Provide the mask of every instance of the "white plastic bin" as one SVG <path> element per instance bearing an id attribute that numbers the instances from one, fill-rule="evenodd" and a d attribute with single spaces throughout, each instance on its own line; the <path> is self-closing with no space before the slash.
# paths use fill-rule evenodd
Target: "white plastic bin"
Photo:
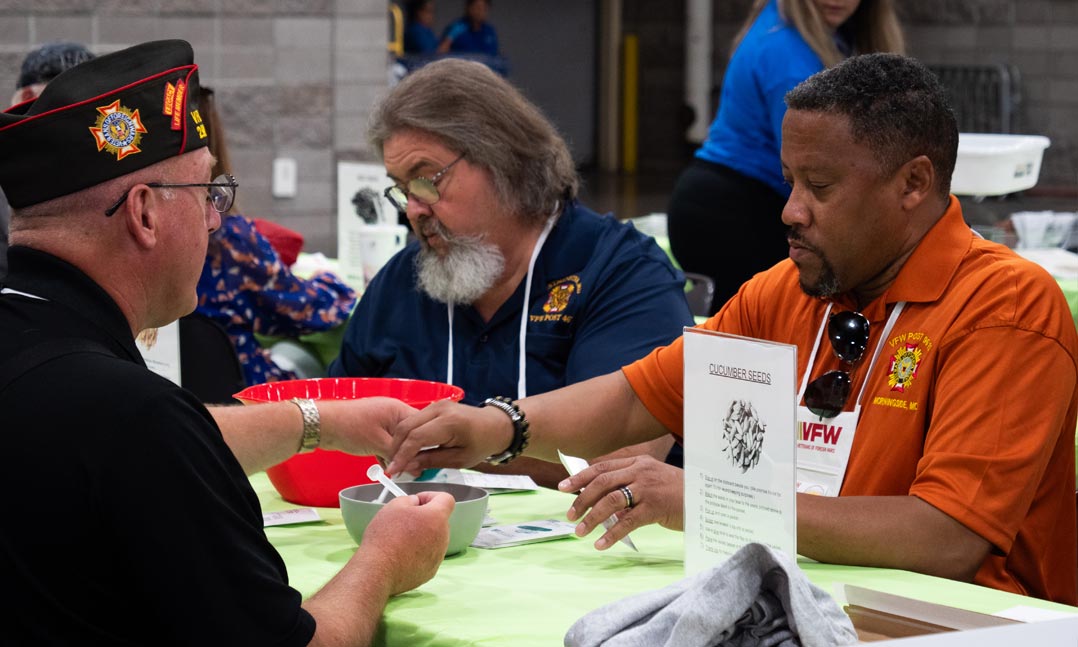
<path id="1" fill-rule="evenodd" d="M 1037 183 L 1044 151 L 1050 144 L 1049 138 L 1037 135 L 983 134 L 960 133 L 956 165 L 952 178 L 951 192 L 958 195 L 985 196 L 1003 195 L 1031 188 Z"/>

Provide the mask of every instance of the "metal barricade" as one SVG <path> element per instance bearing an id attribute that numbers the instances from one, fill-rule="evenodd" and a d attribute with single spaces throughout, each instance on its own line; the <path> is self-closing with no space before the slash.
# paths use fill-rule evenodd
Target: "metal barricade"
<path id="1" fill-rule="evenodd" d="M 960 132 L 977 133 L 1012 133 L 1019 129 L 1017 123 L 1018 108 L 1021 100 L 1019 72 L 1015 66 L 1005 64 L 985 65 L 931 64 L 929 66 L 947 90 L 949 99 L 956 113 Z"/>

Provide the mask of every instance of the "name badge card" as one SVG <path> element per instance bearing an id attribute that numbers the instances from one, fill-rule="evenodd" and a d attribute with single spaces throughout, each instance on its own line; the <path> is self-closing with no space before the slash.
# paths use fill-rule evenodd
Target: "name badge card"
<path id="1" fill-rule="evenodd" d="M 796 556 L 796 507 L 795 490 L 796 420 L 795 407 L 796 347 L 687 327 L 684 334 L 685 548 L 686 574 L 694 574 L 721 563 L 747 543 L 758 542 Z"/>

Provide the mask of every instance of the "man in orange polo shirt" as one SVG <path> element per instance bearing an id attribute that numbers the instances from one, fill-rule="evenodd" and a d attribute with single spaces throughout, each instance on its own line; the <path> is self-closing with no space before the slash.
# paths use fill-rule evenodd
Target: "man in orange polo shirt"
<path id="1" fill-rule="evenodd" d="M 958 201 L 948 193 L 957 150 L 957 126 L 938 81 L 914 59 L 884 54 L 855 57 L 809 79 L 788 94 L 781 158 L 792 192 L 782 216 L 789 229 L 790 258 L 751 279 L 703 328 L 797 345 L 799 378 L 809 373 L 803 406 L 824 417 L 851 415 L 858 397 L 862 405 L 848 463 L 830 487 L 840 496 L 798 495 L 798 552 L 819 561 L 907 569 L 1073 604 L 1078 600 L 1073 433 L 1078 412 L 1078 336 L 1061 292 L 1049 275 L 1004 247 L 981 239 L 964 223 Z M 531 425 L 526 454 L 548 459 L 557 449 L 590 457 L 667 433 L 683 434 L 683 347 L 680 339 L 618 372 L 515 403 Z M 565 492 L 585 488 L 568 512 L 582 536 L 616 511 L 620 521 L 595 543 L 605 549 L 638 525 L 657 522 L 668 528 L 683 529 L 683 472 L 644 457 L 613 456 L 559 485 Z M 395 430 L 393 470 L 458 464 L 521 446 L 527 427 L 496 410 L 444 405 L 418 413 Z M 830 317 L 849 326 L 834 336 L 823 333 Z"/>

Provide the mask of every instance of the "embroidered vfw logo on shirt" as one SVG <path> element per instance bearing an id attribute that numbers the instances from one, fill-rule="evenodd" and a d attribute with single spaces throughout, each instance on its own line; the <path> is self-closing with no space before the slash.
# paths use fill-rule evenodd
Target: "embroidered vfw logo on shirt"
<path id="1" fill-rule="evenodd" d="M 572 298 L 580 293 L 582 288 L 579 276 L 571 274 L 571 276 L 548 283 L 548 297 L 542 308 L 544 315 L 531 315 L 530 320 L 534 322 L 554 322 L 563 321 L 567 323 L 572 321 L 573 316 L 564 314 Z"/>
<path id="2" fill-rule="evenodd" d="M 922 359 L 922 350 L 915 344 L 905 344 L 903 349 L 891 357 L 889 368 L 888 384 L 891 390 L 904 393 L 907 386 L 911 384 L 917 375 L 917 371 Z"/>
<path id="3" fill-rule="evenodd" d="M 896 335 L 889 340 L 888 344 L 893 350 L 889 360 L 887 382 L 889 395 L 878 395 L 873 398 L 872 404 L 910 411 L 917 411 L 920 403 L 896 396 L 900 394 L 909 395 L 909 391 L 917 378 L 919 369 L 927 354 L 933 347 L 933 342 L 924 332 L 907 332 Z"/>

